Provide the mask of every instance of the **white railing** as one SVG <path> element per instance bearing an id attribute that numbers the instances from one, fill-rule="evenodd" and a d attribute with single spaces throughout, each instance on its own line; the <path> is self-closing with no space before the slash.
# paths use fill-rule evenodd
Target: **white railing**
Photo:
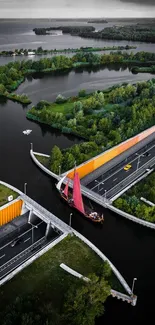
<path id="1" fill-rule="evenodd" d="M 82 235 L 76 231 L 74 230 L 73 229 L 73 233 L 79 238 L 93 250 L 103 261 L 107 261 L 109 264 L 112 270 L 121 283 L 125 290 L 126 290 L 131 296 L 132 292 L 130 288 L 125 280 L 120 273 L 112 263 L 98 248 L 86 238 Z"/>

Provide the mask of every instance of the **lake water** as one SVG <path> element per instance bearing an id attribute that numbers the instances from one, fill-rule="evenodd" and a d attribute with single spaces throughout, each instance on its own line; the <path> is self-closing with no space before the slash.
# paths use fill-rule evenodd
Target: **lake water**
<path id="1" fill-rule="evenodd" d="M 110 324 L 118 321 L 121 323 L 125 322 L 140 323 L 146 319 L 148 320 L 153 313 L 155 284 L 154 278 L 155 268 L 154 258 L 155 254 L 155 235 L 154 231 L 142 227 L 109 212 L 96 205 L 97 210 L 105 212 L 105 222 L 101 228 L 83 219 L 78 213 L 74 212 L 72 220 L 72 226 L 84 235 L 103 251 L 119 270 L 131 287 L 133 277 L 137 277 L 137 282 L 135 286 L 135 292 L 138 296 L 137 306 L 133 307 L 116 299 L 109 297 L 105 306 L 106 310 L 105 315 L 96 322 L 96 324 Z M 29 156 L 30 143 L 33 142 L 35 151 L 49 153 L 52 148 L 55 144 L 63 148 L 65 148 L 82 141 L 72 136 L 66 136 L 54 131 L 46 126 L 40 125 L 26 119 L 25 115 L 28 108 L 24 108 L 19 104 L 9 101 L 0 103 L 0 179 L 14 185 L 23 191 L 24 182 L 27 182 L 27 194 L 66 222 L 69 222 L 69 216 L 71 209 L 62 203 L 58 194 L 55 188 L 55 181 L 46 175 L 38 168 L 34 164 Z M 33 105 L 41 99 L 54 100 L 57 94 L 61 93 L 67 96 L 75 95 L 80 88 L 85 88 L 89 91 L 96 89 L 102 89 L 116 83 L 129 82 L 151 78 L 151 74 L 142 74 L 134 75 L 127 69 L 123 70 L 119 69 L 113 70 L 106 68 L 104 70 L 93 72 L 71 72 L 67 74 L 53 77 L 48 75 L 34 79 L 29 79 L 18 88 L 17 93 L 27 93 L 32 100 Z M 51 25 L 51 23 L 25 22 L 4 22 L 0 21 L 0 49 L 28 48 L 33 48 L 41 45 L 45 48 L 57 48 L 85 46 L 89 44 L 93 45 L 96 41 L 78 38 L 67 35 L 62 37 L 40 36 L 39 37 L 32 34 L 32 27 Z M 28 136 L 24 136 L 22 131 L 26 129 L 31 129 L 34 131 Z M 154 45 L 146 44 L 142 43 L 144 48 L 154 51 Z M 100 46 L 105 46 L 105 42 L 100 42 Z M 110 42 L 113 45 L 117 42 Z"/>

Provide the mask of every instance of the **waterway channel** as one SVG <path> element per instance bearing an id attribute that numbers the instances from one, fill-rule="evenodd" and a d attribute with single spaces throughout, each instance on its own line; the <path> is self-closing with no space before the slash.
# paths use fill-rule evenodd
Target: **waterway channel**
<path id="1" fill-rule="evenodd" d="M 72 219 L 72 226 L 84 235 L 103 251 L 119 270 L 131 286 L 133 277 L 138 278 L 135 288 L 135 292 L 138 296 L 137 306 L 133 307 L 127 304 L 110 297 L 107 301 L 105 306 L 106 310 L 105 315 L 98 320 L 96 324 L 110 324 L 118 321 L 122 323 L 134 323 L 150 319 L 151 313 L 153 314 L 154 301 L 153 296 L 155 289 L 155 282 L 154 280 L 155 268 L 154 258 L 155 254 L 155 232 L 126 220 L 119 216 L 111 213 L 97 206 L 98 212 L 103 210 L 105 217 L 105 222 L 101 228 L 83 219 L 78 213 L 74 212 Z M 55 181 L 46 175 L 34 165 L 30 158 L 29 152 L 30 148 L 30 143 L 33 142 L 35 151 L 49 153 L 52 148 L 55 144 L 63 148 L 65 148 L 81 141 L 73 136 L 67 136 L 54 131 L 48 127 L 34 123 L 26 119 L 25 115 L 28 108 L 24 108 L 19 104 L 8 101 L 0 103 L 0 179 L 9 183 L 23 191 L 24 182 L 27 182 L 27 194 L 66 222 L 69 222 L 69 215 L 72 209 L 62 203 L 58 194 L 55 188 Z M 81 73 L 76 73 L 73 71 L 68 74 L 62 76 L 52 77 L 47 75 L 42 78 L 28 80 L 20 86 L 17 92 L 21 93 L 23 92 L 28 94 L 32 100 L 33 105 L 41 99 L 53 100 L 59 92 L 68 96 L 77 94 L 79 88 L 85 88 L 89 91 L 96 89 L 102 89 L 115 83 L 125 82 L 133 82 L 137 80 L 149 79 L 152 75 L 146 74 L 132 75 L 128 69 L 121 71 L 109 71 L 107 68 L 101 71 L 91 73 L 85 71 Z M 22 131 L 26 129 L 33 129 L 32 133 L 28 136 L 24 136 Z M 76 47 L 83 44 L 83 40 L 78 43 Z M 84 40 L 85 46 L 87 41 Z M 57 47 L 56 43 L 53 47 Z"/>

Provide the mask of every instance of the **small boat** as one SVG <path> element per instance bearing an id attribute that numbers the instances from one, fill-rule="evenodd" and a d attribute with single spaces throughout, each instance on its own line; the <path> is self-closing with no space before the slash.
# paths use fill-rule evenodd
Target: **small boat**
<path id="1" fill-rule="evenodd" d="M 101 223 L 104 221 L 104 217 L 102 213 L 102 215 L 100 215 L 96 212 L 92 211 L 91 210 L 90 208 L 86 206 L 84 207 L 82 196 L 81 192 L 80 181 L 79 177 L 78 172 L 75 171 L 74 174 L 73 185 L 73 189 L 72 194 L 69 190 L 69 178 L 66 185 L 65 186 L 64 190 L 60 188 L 66 176 L 63 177 L 56 185 L 57 188 L 60 194 L 62 199 L 65 200 L 68 205 L 74 208 L 78 211 L 86 218 L 96 223 Z"/>
<path id="2" fill-rule="evenodd" d="M 28 129 L 24 131 L 23 130 L 23 134 L 28 135 L 33 131 Z"/>

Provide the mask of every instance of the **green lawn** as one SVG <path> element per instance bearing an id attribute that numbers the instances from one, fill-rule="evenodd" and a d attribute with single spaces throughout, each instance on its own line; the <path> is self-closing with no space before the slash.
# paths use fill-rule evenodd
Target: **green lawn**
<path id="1" fill-rule="evenodd" d="M 8 203 L 8 196 L 13 195 L 13 198 L 16 199 L 19 195 L 19 194 L 13 191 L 9 188 L 8 188 L 5 186 L 0 184 L 0 206 L 2 206 L 7 203 Z"/>
<path id="2" fill-rule="evenodd" d="M 66 291 L 74 282 L 79 280 L 60 268 L 60 264 L 64 263 L 85 276 L 89 276 L 90 273 L 99 274 L 103 266 L 103 262 L 91 249 L 75 236 L 69 236 L 42 256 L 7 283 L 0 288 L 0 314 L 4 312 L 6 307 L 13 302 L 15 297 L 19 299 L 25 298 L 30 295 L 36 296 L 38 303 L 42 301 L 43 305 L 50 299 L 52 302 L 53 308 L 58 310 L 61 307 L 64 294 Z M 117 282 L 117 289 L 118 287 L 118 281 L 115 276 L 114 282 Z"/>
<path id="3" fill-rule="evenodd" d="M 41 164 L 42 164 L 46 167 L 49 168 L 49 158 L 47 157 L 42 156 L 38 155 L 35 154 L 35 156 Z"/>
<path id="4" fill-rule="evenodd" d="M 59 104 L 55 103 L 51 103 L 50 106 L 50 112 L 52 109 L 52 113 L 53 112 L 65 113 L 66 114 L 71 112 L 73 107 L 73 102 L 68 102 L 68 101 L 65 103 Z"/>
<path id="5" fill-rule="evenodd" d="M 31 265 L 25 269 L 10 281 L 0 288 L 0 299 L 1 303 L 0 308 L 0 313 L 5 306 L 13 301 L 15 296 L 20 297 L 26 296 L 30 294 L 36 295 L 38 299 L 47 300 L 49 295 L 53 297 L 52 301 L 55 308 L 60 308 L 62 300 L 63 294 L 71 283 L 77 279 L 70 275 L 68 275 L 65 271 L 61 269 L 59 265 L 63 263 L 67 264 L 70 267 L 86 276 L 90 273 L 94 272 L 96 273 L 103 263 L 101 259 L 86 245 L 84 243 L 74 236 L 69 236 L 61 242 L 38 259 Z"/>

